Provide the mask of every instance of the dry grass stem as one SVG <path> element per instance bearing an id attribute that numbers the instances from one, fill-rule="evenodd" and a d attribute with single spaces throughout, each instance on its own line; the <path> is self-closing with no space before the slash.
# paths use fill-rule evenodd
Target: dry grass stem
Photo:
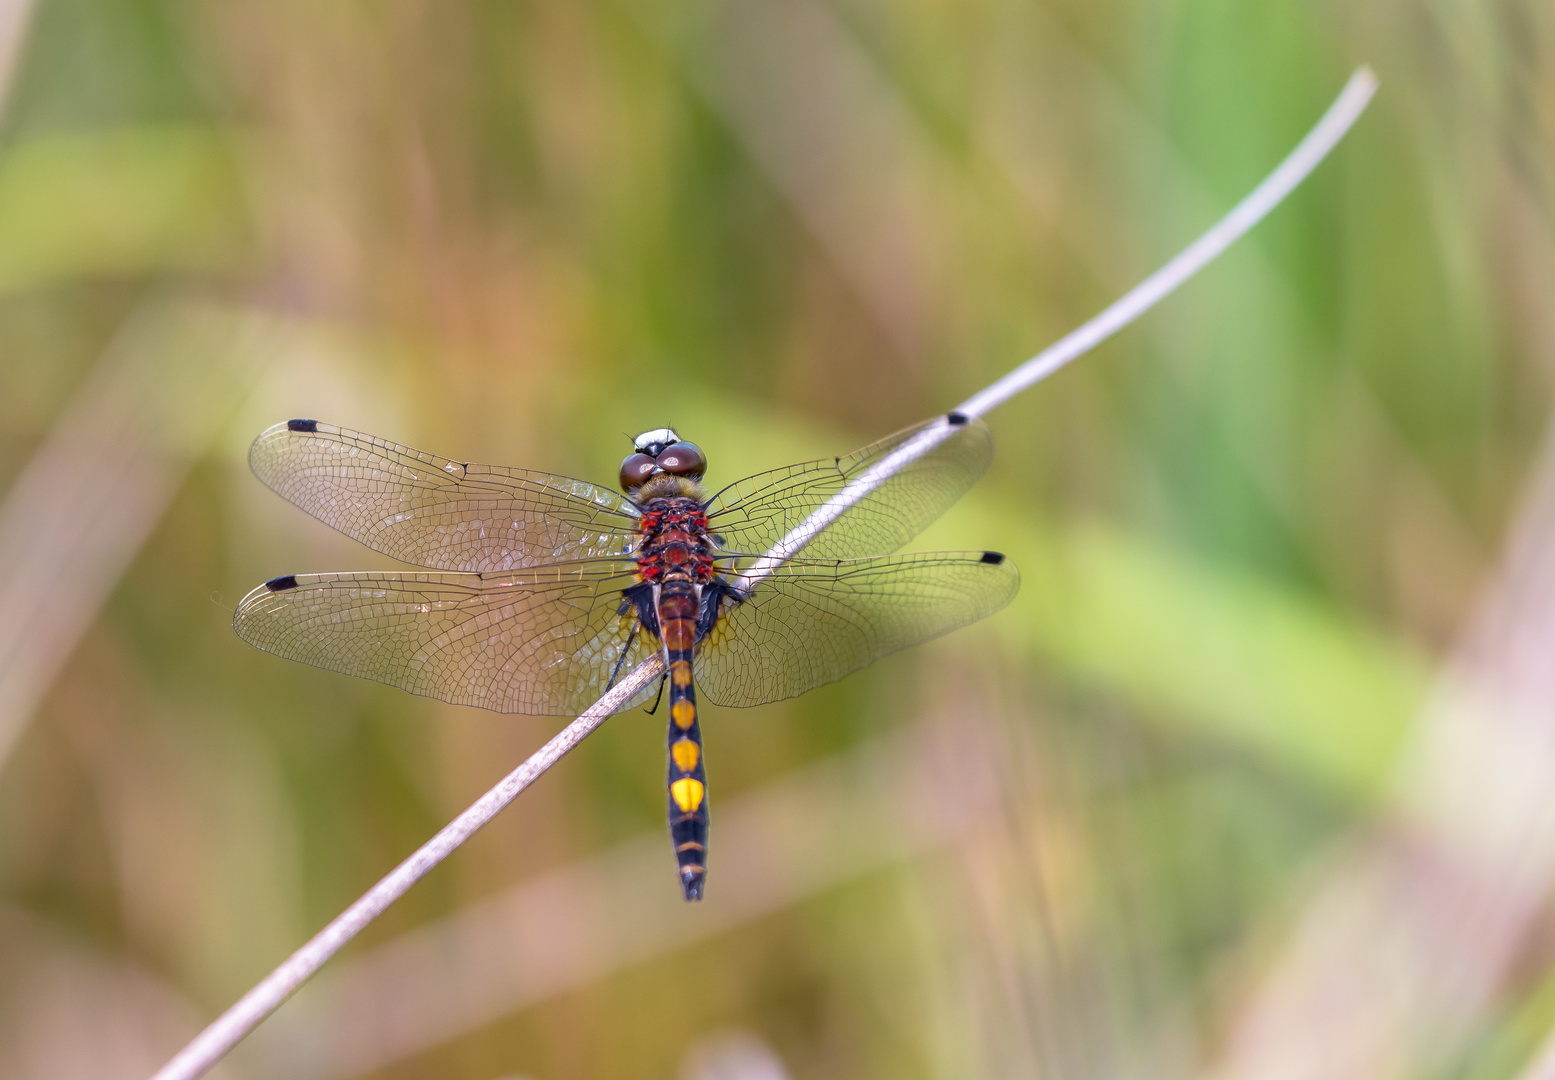
<path id="1" fill-rule="evenodd" d="M 544 772 L 660 674 L 660 662 L 655 658 L 638 667 L 587 711 L 396 868 L 214 1022 L 155 1075 L 154 1080 L 190 1080 L 206 1071 L 391 903 L 491 819 Z M 1363 111 L 1376 88 L 1375 77 L 1365 67 L 1357 71 L 1317 126 L 1253 192 L 1184 251 L 1102 313 L 960 406 L 960 412 L 979 416 L 1031 386 L 1116 333 L 1184 283 L 1270 212 L 1324 159 Z M 930 429 L 833 498 L 758 562 L 754 577 L 794 553 L 856 500 L 937 443 L 953 428 L 943 424 Z"/>

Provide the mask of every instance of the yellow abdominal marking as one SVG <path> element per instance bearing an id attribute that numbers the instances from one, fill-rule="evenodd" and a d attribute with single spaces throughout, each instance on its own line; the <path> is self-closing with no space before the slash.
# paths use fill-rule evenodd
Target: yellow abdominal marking
<path id="1" fill-rule="evenodd" d="M 675 802 L 682 812 L 690 813 L 696 810 L 701 804 L 704 793 L 704 785 L 698 780 L 691 778 L 683 778 L 673 782 L 670 786 L 670 793 Z"/>
<path id="2" fill-rule="evenodd" d="M 687 660 L 675 660 L 670 665 L 670 675 L 673 685 L 678 688 L 690 687 L 692 680 L 691 664 Z"/>
<path id="3" fill-rule="evenodd" d="M 675 702 L 671 708 L 671 716 L 673 721 L 680 729 L 685 730 L 689 729 L 696 719 L 696 709 L 693 703 L 684 699 Z"/>
<path id="4" fill-rule="evenodd" d="M 675 741 L 670 748 L 672 759 L 679 770 L 683 772 L 689 773 L 695 770 L 700 756 L 700 749 L 697 743 L 691 739 L 683 738 Z"/>

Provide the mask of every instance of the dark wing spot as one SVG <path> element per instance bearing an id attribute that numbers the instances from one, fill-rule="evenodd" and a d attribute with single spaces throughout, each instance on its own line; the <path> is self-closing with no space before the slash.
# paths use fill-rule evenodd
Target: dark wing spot
<path id="1" fill-rule="evenodd" d="M 986 564 L 997 565 L 1002 564 L 1006 557 L 1001 553 L 990 551 L 985 551 L 982 556 L 980 562 Z"/>
<path id="2" fill-rule="evenodd" d="M 959 426 L 967 424 L 970 418 L 965 414 L 957 411 L 953 411 L 947 414 L 947 420 L 950 425 L 955 426 Z"/>
<path id="3" fill-rule="evenodd" d="M 293 419 L 288 421 L 287 426 L 290 431 L 297 432 L 317 432 L 317 421 L 312 419 Z"/>
<path id="4" fill-rule="evenodd" d="M 271 591 L 275 592 L 293 589 L 298 587 L 298 582 L 295 575 L 286 575 L 271 579 L 265 583 L 265 587 Z"/>

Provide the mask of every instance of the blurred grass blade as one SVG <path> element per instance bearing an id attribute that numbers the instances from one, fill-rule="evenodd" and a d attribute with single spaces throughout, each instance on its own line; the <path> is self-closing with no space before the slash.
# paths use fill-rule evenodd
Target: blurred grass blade
<path id="1" fill-rule="evenodd" d="M 5 115 L 5 106 L 12 84 L 35 4 L 33 0 L 0 0 L 0 118 Z"/>
<path id="2" fill-rule="evenodd" d="M 1248 748 L 1308 782 L 1356 798 L 1373 799 L 1392 767 L 1426 692 L 1430 671 L 1424 660 L 1320 603 L 1254 577 L 1201 564 L 1153 543 L 1093 524 L 1063 530 L 1056 553 L 1054 604 L 1027 604 L 1042 650 L 1072 672 L 1124 696 L 1143 712 Z"/>
<path id="3" fill-rule="evenodd" d="M 150 271 L 232 269 L 241 265 L 252 244 L 248 216 L 228 137 L 209 129 L 160 127 L 33 135 L 17 140 L 0 152 L 0 293 L 78 278 L 133 275 Z"/>
<path id="4" fill-rule="evenodd" d="M 644 0 L 618 1 L 679 66 L 797 215 L 816 242 L 855 289 L 878 324 L 904 355 L 916 356 L 921 348 L 923 308 L 945 240 L 930 179 L 941 166 L 927 134 L 875 62 L 852 38 L 830 7 L 808 0 L 769 5 L 705 1 L 675 8 Z"/>
<path id="5" fill-rule="evenodd" d="M 1555 586 L 1555 432 L 1552 428 L 1539 472 L 1530 484 L 1507 557 L 1482 597 L 1479 612 L 1429 704 L 1397 778 L 1392 827 L 1366 835 L 1338 863 L 1297 920 L 1288 945 L 1259 985 L 1234 1028 L 1216 1080 L 1271 1080 L 1312 1076 L 1351 1080 L 1416 1071 L 1411 1065 L 1453 1059 L 1518 962 L 1555 882 Z"/>
<path id="6" fill-rule="evenodd" d="M 58 923 L 18 906 L 4 905 L 0 909 L 0 999 L 8 1005 L 0 1047 L 0 1075 L 10 1080 L 48 1080 L 77 1077 L 88 1080 L 140 1080 L 155 1064 L 160 1042 L 178 1037 L 196 1025 L 197 1009 L 146 966 L 88 943 Z M 235 1070 L 212 1072 L 213 1080 L 233 1080 Z"/>
<path id="7" fill-rule="evenodd" d="M 131 318 L 96 365 L 0 503 L 0 679 L 0 764 L 108 595 L 162 515 L 196 457 L 241 400 L 257 370 L 260 354 L 253 323 L 230 309 L 151 302 Z"/>

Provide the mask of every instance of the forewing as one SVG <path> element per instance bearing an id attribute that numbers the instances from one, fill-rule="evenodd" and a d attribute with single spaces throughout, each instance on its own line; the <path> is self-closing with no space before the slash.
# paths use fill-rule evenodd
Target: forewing
<path id="1" fill-rule="evenodd" d="M 803 463 L 746 477 L 718 494 L 708 507 L 709 524 L 727 550 L 750 556 L 761 555 L 845 487 L 911 439 L 932 427 L 951 428 L 948 436 L 926 454 L 909 463 L 844 512 L 802 549 L 807 559 L 850 558 L 893 553 L 945 512 L 985 471 L 992 457 L 991 433 L 981 420 L 963 418 L 958 424 L 943 416 L 897 433 L 845 456 Z"/>
<path id="2" fill-rule="evenodd" d="M 925 641 L 985 617 L 1008 604 L 1018 590 L 1019 576 L 1013 564 L 994 552 L 941 552 L 856 560 L 792 560 L 772 572 L 742 604 L 730 600 L 696 657 L 696 683 L 707 700 L 720 705 L 750 706 L 791 697 L 839 679 L 887 654 Z"/>
<path id="3" fill-rule="evenodd" d="M 576 716 L 601 697 L 618 665 L 623 675 L 652 653 L 656 642 L 632 631 L 636 618 L 619 614 L 623 590 L 636 581 L 628 565 L 603 561 L 494 575 L 438 573 L 354 573 L 301 575 L 276 579 L 252 591 L 239 605 L 233 625 L 244 641 L 278 656 L 399 687 L 412 693 L 506 713 Z M 652 687 L 622 709 L 647 697 Z"/>
<path id="4" fill-rule="evenodd" d="M 259 436 L 250 450 L 250 467 L 266 485 L 316 518 L 381 553 L 407 563 L 444 570 L 479 572 L 499 571 L 622 553 L 634 538 L 637 520 L 624 497 L 587 482 L 545 473 L 453 461 L 350 430 L 311 421 L 292 421 L 273 426 Z"/>

